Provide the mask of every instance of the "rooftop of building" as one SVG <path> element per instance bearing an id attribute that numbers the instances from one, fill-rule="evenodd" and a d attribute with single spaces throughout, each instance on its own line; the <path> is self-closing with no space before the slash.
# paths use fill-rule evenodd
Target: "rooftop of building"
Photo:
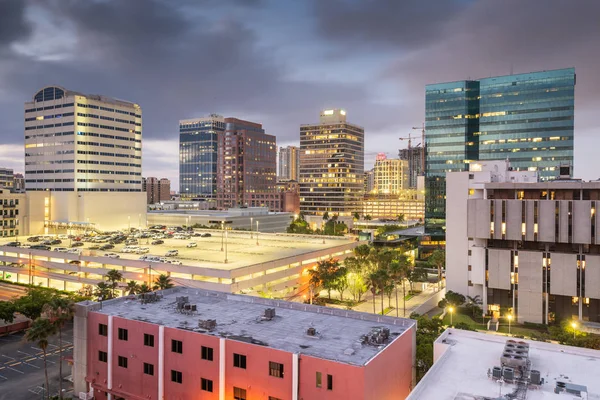
<path id="1" fill-rule="evenodd" d="M 513 393 L 516 388 L 515 384 L 504 382 L 501 389 L 498 380 L 488 377 L 488 371 L 500 366 L 500 358 L 510 337 L 462 330 L 448 329 L 435 342 L 437 361 L 409 396 L 408 400 L 449 399 L 463 400 L 508 399 L 500 396 L 500 390 L 503 396 Z M 600 367 L 600 351 L 527 340 L 523 340 L 529 347 L 530 370 L 538 370 L 545 383 L 538 386 L 529 386 L 525 397 L 529 400 L 581 398 L 574 395 L 570 396 L 563 392 L 557 395 L 554 390 L 558 382 L 573 385 L 582 385 L 587 387 L 587 399 L 600 399 L 600 380 L 598 380 L 598 371 Z"/>
<path id="2" fill-rule="evenodd" d="M 148 211 L 154 213 L 181 214 L 191 214 L 195 216 L 200 216 L 213 217 L 216 219 L 223 218 L 225 219 L 233 217 L 248 216 L 261 216 L 283 214 L 292 214 L 285 212 L 270 212 L 267 207 L 246 207 L 244 208 L 230 208 L 226 210 L 180 210 L 182 209 L 174 210 L 166 210 Z M 179 200 L 168 200 L 163 203 L 179 203 L 185 201 Z"/>
<path id="3" fill-rule="evenodd" d="M 69 96 L 81 96 L 89 99 L 123 106 L 140 108 L 139 104 L 125 100 L 115 98 L 103 95 L 91 94 L 85 94 L 80 92 L 69 90 L 63 87 L 56 85 L 50 85 L 52 86 L 47 86 L 37 91 L 34 95 L 31 103 L 39 101 L 48 101 L 57 100 Z"/>
<path id="4" fill-rule="evenodd" d="M 234 295 L 211 291 L 178 287 L 163 291 L 164 297 L 157 302 L 142 304 L 141 300 L 123 297 L 105 302 L 98 312 L 109 315 L 163 325 L 168 327 L 184 329 L 219 337 L 251 343 L 289 352 L 298 353 L 354 365 L 363 365 L 383 350 L 390 343 L 415 324 L 413 320 L 310 305 L 241 295 Z M 197 305 L 197 314 L 190 315 L 177 312 L 177 297 L 187 297 L 188 303 Z M 216 320 L 216 328 L 211 331 L 199 327 L 199 321 Z M 374 340 L 381 328 L 389 328 L 389 339 L 381 341 Z M 266 308 L 274 308 L 275 316 L 270 320 L 264 318 Z M 373 335 L 373 341 L 364 344 L 364 335 Z M 315 336 L 310 336 L 306 331 L 313 327 L 317 332 Z"/>
<path id="5" fill-rule="evenodd" d="M 462 80 L 458 80 L 446 82 L 441 82 L 426 84 L 426 89 L 431 87 L 431 89 L 439 89 L 435 86 L 453 85 L 457 83 L 484 81 L 493 80 L 501 78 L 512 78 L 517 81 L 522 80 L 528 80 L 532 78 L 532 75 L 547 74 L 551 75 L 568 74 L 575 74 L 575 70 L 574 66 L 569 68 L 555 69 L 550 70 L 534 71 L 519 73 L 514 73 L 503 75 L 492 76 L 480 78 L 473 79 L 469 78 Z"/>

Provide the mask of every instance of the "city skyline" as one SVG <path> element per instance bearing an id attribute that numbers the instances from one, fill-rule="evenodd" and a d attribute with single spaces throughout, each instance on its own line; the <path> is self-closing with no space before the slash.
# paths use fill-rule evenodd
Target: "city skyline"
<path id="1" fill-rule="evenodd" d="M 406 136 L 412 126 L 419 126 L 424 120 L 424 88 L 426 84 L 569 67 L 577 68 L 575 164 L 574 176 L 596 180 L 593 153 L 584 149 L 595 147 L 593 117 L 600 80 L 595 76 L 596 56 L 593 45 L 600 29 L 594 20 L 600 5 L 589 0 L 573 5 L 554 0 L 539 9 L 537 1 L 526 4 L 512 0 L 498 10 L 492 2 L 449 1 L 431 9 L 416 1 L 382 3 L 380 8 L 350 1 L 310 2 L 240 1 L 206 1 L 201 5 L 184 2 L 175 7 L 158 0 L 141 7 L 135 2 L 86 3 L 3 1 L 0 10 L 0 44 L 0 118 L 4 123 L 0 135 L 0 157 L 3 166 L 24 173 L 23 156 L 22 105 L 36 89 L 56 84 L 86 93 L 95 93 L 136 102 L 145 110 L 143 175 L 162 175 L 178 183 L 178 120 L 216 113 L 261 122 L 268 133 L 277 136 L 277 146 L 299 145 L 298 126 L 323 108 L 346 108 L 355 123 L 365 127 L 365 162 L 368 170 L 378 152 L 386 149 L 391 157 L 407 145 L 397 137 Z M 477 26 L 486 26 L 485 31 L 468 27 L 464 20 L 478 20 Z M 468 46 L 472 43 L 493 42 L 494 46 Z M 135 15 L 137 23 L 132 27 L 128 20 Z M 214 57 L 197 59 L 207 51 Z M 305 58 L 316 60 L 307 65 Z"/>

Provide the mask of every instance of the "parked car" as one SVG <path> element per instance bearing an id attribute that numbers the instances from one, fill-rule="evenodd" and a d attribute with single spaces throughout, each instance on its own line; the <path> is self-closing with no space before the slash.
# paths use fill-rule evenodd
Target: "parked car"
<path id="1" fill-rule="evenodd" d="M 188 248 L 192 248 L 197 247 L 197 243 L 195 242 L 191 242 L 187 244 L 186 247 Z"/>
<path id="2" fill-rule="evenodd" d="M 80 265 L 81 263 L 81 261 L 77 260 L 72 260 L 68 262 L 70 263 L 68 264 Z"/>
<path id="3" fill-rule="evenodd" d="M 149 252 L 149 248 L 145 247 L 140 247 L 136 249 L 135 253 L 138 254 L 145 254 Z"/>
<path id="4" fill-rule="evenodd" d="M 73 242 L 71 245 L 72 248 L 84 246 L 84 243 L 82 242 Z"/>
<path id="5" fill-rule="evenodd" d="M 139 244 L 138 241 L 139 240 L 133 239 L 129 239 L 124 243 L 127 245 L 135 245 Z"/>
<path id="6" fill-rule="evenodd" d="M 17 241 L 12 241 L 14 242 L 10 242 L 5 245 L 7 246 L 14 247 L 18 247 L 22 244 L 21 243 Z"/>
<path id="7" fill-rule="evenodd" d="M 39 242 L 40 240 L 41 239 L 37 236 L 32 236 L 27 239 L 28 242 Z"/>
<path id="8" fill-rule="evenodd" d="M 72 248 L 68 250 L 67 253 L 72 254 L 74 254 L 79 255 L 80 253 L 80 249 L 74 248 Z"/>
<path id="9" fill-rule="evenodd" d="M 138 248 L 138 246 L 125 246 L 121 251 L 121 252 L 126 253 L 135 253 Z"/>
<path id="10" fill-rule="evenodd" d="M 68 235 L 62 234 L 57 236 L 59 237 L 58 238 L 62 240 L 66 240 L 69 239 Z"/>
<path id="11" fill-rule="evenodd" d="M 46 240 L 40 243 L 41 245 L 50 246 L 53 244 L 51 240 Z"/>
<path id="12" fill-rule="evenodd" d="M 166 262 L 174 265 L 182 265 L 182 262 L 178 260 L 169 260 Z"/>
<path id="13" fill-rule="evenodd" d="M 99 250 L 100 248 L 100 246 L 98 245 L 92 245 L 94 246 L 90 246 L 89 249 L 92 250 Z"/>
<path id="14" fill-rule="evenodd" d="M 30 249 L 37 250 L 51 250 L 50 246 L 42 245 L 33 245 L 35 246 L 31 246 Z"/>
<path id="15" fill-rule="evenodd" d="M 179 255 L 178 250 L 168 250 L 165 255 L 167 257 L 172 257 L 177 256 Z"/>
<path id="16" fill-rule="evenodd" d="M 164 240 L 155 240 L 150 243 L 153 245 L 157 245 L 164 244 Z"/>
<path id="17" fill-rule="evenodd" d="M 57 245 L 62 244 L 62 240 L 58 239 L 55 239 L 50 241 L 51 243 L 51 245 Z"/>
<path id="18" fill-rule="evenodd" d="M 120 258 L 120 255 L 115 253 L 105 253 L 104 256 L 107 257 L 116 259 Z"/>
<path id="19" fill-rule="evenodd" d="M 138 260 L 144 261 L 146 260 L 148 256 L 147 255 L 143 255 L 139 257 Z"/>
<path id="20" fill-rule="evenodd" d="M 109 250 L 114 248 L 114 245 L 112 244 L 105 244 L 100 247 L 100 250 Z"/>
<path id="21" fill-rule="evenodd" d="M 209 233 L 204 233 L 200 236 L 205 237 L 210 237 L 213 236 Z"/>
<path id="22" fill-rule="evenodd" d="M 53 249 L 55 250 L 54 251 L 60 252 L 64 252 L 64 253 L 68 252 L 68 248 L 64 247 L 57 247 Z"/>

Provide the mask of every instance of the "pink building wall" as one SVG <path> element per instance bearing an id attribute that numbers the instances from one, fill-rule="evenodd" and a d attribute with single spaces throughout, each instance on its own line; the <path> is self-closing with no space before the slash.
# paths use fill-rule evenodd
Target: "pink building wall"
<path id="1" fill-rule="evenodd" d="M 87 326 L 88 332 L 87 359 L 87 380 L 94 387 L 106 387 L 108 376 L 108 364 L 99 361 L 98 356 L 100 350 L 108 353 L 108 337 L 98 335 L 98 328 L 99 324 L 103 324 L 108 325 L 108 316 L 103 314 L 93 313 L 89 313 Z M 106 397 L 95 389 L 95 396 L 102 400 Z"/>
<path id="2" fill-rule="evenodd" d="M 363 399 L 362 395 L 365 391 L 364 376 L 364 370 L 362 366 L 355 366 L 322 359 L 306 355 L 302 355 L 299 362 L 299 374 L 300 378 L 299 393 L 299 400 L 311 400 L 315 399 L 324 400 L 334 400 Z M 327 374 L 333 375 L 333 390 L 327 390 Z M 316 385 L 316 372 L 321 372 L 322 380 L 320 389 Z"/>

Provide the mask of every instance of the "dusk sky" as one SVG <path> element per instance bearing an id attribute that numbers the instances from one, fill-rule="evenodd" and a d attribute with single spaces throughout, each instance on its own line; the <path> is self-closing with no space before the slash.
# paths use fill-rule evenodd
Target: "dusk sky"
<path id="1" fill-rule="evenodd" d="M 299 143 L 299 124 L 317 122 L 320 108 L 346 108 L 349 121 L 365 127 L 366 167 L 371 168 L 376 152 L 386 152 L 393 158 L 406 143 L 398 140 L 424 121 L 424 85 L 431 83 L 575 66 L 577 75 L 575 118 L 575 177 L 600 179 L 598 156 L 600 96 L 600 0 L 583 0 L 251 0 L 0 0 L 0 166 L 23 172 L 24 106 L 39 88 L 53 84 L 88 94 L 101 94 L 139 103 L 143 110 L 143 176 L 169 177 L 175 190 L 178 185 L 178 120 L 216 113 L 261 122 L 268 133 L 276 135 L 279 147 Z"/>

